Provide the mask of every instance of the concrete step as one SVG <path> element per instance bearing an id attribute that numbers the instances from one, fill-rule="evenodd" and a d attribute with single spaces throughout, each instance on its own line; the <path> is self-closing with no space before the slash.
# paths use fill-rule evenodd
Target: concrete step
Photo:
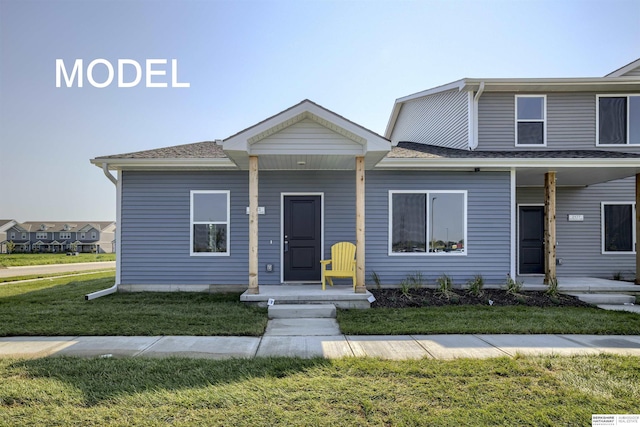
<path id="1" fill-rule="evenodd" d="M 607 305 L 622 305 L 636 302 L 635 301 L 635 297 L 631 295 L 621 294 L 615 294 L 609 293 L 605 294 L 601 293 L 570 293 L 568 294 L 590 304 L 598 305 L 602 304 Z"/>
<path id="2" fill-rule="evenodd" d="M 332 304 L 276 304 L 268 307 L 268 315 L 269 319 L 305 318 L 336 318 L 336 307 Z"/>
<path id="3" fill-rule="evenodd" d="M 296 318 L 294 319 L 277 319 L 269 320 L 267 326 L 264 337 L 276 336 L 334 336 L 341 335 L 337 320 L 329 318 Z"/>

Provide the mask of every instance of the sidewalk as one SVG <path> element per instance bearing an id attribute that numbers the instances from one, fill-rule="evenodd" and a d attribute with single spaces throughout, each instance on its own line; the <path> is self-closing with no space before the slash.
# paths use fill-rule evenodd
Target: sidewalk
<path id="1" fill-rule="evenodd" d="M 31 266 L 8 267 L 5 269 L 0 269 L 0 278 L 37 275 L 42 274 L 50 274 L 82 271 L 103 270 L 111 269 L 115 268 L 115 261 L 106 261 L 104 262 L 72 263 L 62 264 L 55 264 Z"/>
<path id="2" fill-rule="evenodd" d="M 416 359 L 425 357 L 439 359 L 468 358 L 484 358 L 521 355 L 573 355 L 607 353 L 640 356 L 640 336 L 565 335 L 435 335 L 368 336 L 334 335 L 277 335 L 268 333 L 261 337 L 233 337 L 167 336 L 135 337 L 103 337 L 93 336 L 71 337 L 0 337 L 0 358 L 33 358 L 53 356 L 108 357 L 168 357 L 172 356 L 214 359 L 278 356 L 339 358 L 344 357 L 376 357 L 384 359 Z"/>

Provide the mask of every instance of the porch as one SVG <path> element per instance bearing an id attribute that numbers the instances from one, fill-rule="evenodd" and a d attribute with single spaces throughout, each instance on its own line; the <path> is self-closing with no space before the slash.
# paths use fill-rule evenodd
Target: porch
<path id="1" fill-rule="evenodd" d="M 240 301 L 250 304 L 266 307 L 272 298 L 274 304 L 332 304 L 339 308 L 348 308 L 363 309 L 370 308 L 372 294 L 368 291 L 361 293 L 354 293 L 352 285 L 345 285 L 327 286 L 327 289 L 323 291 L 319 283 L 317 284 L 295 284 L 273 285 L 261 285 L 259 294 L 251 293 L 249 289 L 241 295 Z"/>

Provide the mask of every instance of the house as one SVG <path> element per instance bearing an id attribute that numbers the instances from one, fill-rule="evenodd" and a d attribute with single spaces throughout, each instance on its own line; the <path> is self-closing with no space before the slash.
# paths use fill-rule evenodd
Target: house
<path id="1" fill-rule="evenodd" d="M 78 252 L 97 253 L 110 253 L 115 251 L 115 239 L 116 225 L 113 221 L 79 222 L 48 222 L 32 221 L 20 223 L 13 221 L 13 225 L 7 228 L 6 236 L 0 243 L 6 253 L 6 244 L 10 241 L 14 243 L 16 252 L 64 252 L 74 249 Z"/>
<path id="2" fill-rule="evenodd" d="M 320 259 L 330 258 L 330 246 L 339 241 L 351 241 L 357 244 L 357 292 L 365 292 L 365 279 L 375 272 L 384 284 L 398 283 L 408 274 L 419 272 L 430 281 L 445 273 L 459 284 L 480 273 L 488 283 L 503 283 L 506 275 L 544 275 L 547 281 L 564 276 L 610 277 L 617 272 L 634 275 L 640 260 L 635 245 L 639 228 L 636 207 L 640 191 L 640 59 L 604 77 L 539 79 L 463 79 L 396 100 L 384 137 L 308 100 L 304 101 L 226 139 L 95 158 L 91 160 L 116 186 L 118 260 L 115 287 L 124 290 L 186 290 L 201 291 L 248 287 L 248 293 L 259 293 L 259 285 L 320 282 Z"/>
<path id="3" fill-rule="evenodd" d="M 6 246 L 5 248 L 5 243 L 7 240 L 7 230 L 15 225 L 16 225 L 16 221 L 14 220 L 5 219 L 5 220 L 0 219 L 0 253 L 6 253 L 7 251 Z"/>

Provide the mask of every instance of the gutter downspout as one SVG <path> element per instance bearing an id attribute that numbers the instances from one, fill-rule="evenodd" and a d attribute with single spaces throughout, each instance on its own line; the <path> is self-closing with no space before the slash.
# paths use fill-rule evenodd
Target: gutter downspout
<path id="1" fill-rule="evenodd" d="M 475 151 L 478 145 L 478 107 L 479 99 L 483 93 L 485 86 L 485 82 L 481 82 L 478 90 L 476 94 L 473 99 L 473 136 L 470 148 Z"/>
<path id="2" fill-rule="evenodd" d="M 113 286 L 102 290 L 91 293 L 85 295 L 85 300 L 92 300 L 104 296 L 117 292 L 118 288 L 118 281 L 116 280 Z M 118 180 L 109 172 L 107 163 L 103 163 L 102 166 L 103 171 L 106 177 L 118 188 Z M 121 256 L 117 252 L 116 257 Z M 121 226 L 121 224 L 117 224 L 117 226 Z"/>

